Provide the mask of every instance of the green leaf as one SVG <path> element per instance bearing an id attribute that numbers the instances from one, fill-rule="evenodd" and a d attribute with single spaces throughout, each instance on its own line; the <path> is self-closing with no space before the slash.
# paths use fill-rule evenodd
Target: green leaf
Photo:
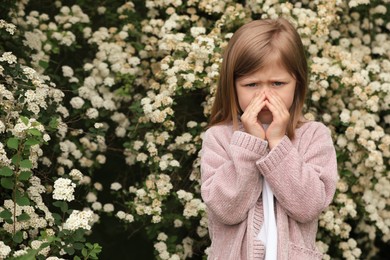
<path id="1" fill-rule="evenodd" d="M 35 136 L 42 136 L 41 132 L 35 128 L 30 128 L 32 129 L 28 129 L 27 132 Z"/>
<path id="2" fill-rule="evenodd" d="M 77 256 L 74 256 L 73 260 L 81 260 L 81 258 Z"/>
<path id="3" fill-rule="evenodd" d="M 23 168 L 28 168 L 28 169 L 32 168 L 32 162 L 30 160 L 26 159 L 20 162 L 20 167 Z"/>
<path id="4" fill-rule="evenodd" d="M 6 219 L 10 219 L 12 216 L 12 214 L 9 210 L 5 209 L 4 210 L 0 212 L 0 218 Z"/>
<path id="5" fill-rule="evenodd" d="M 9 224 L 13 224 L 14 223 L 12 219 L 13 218 L 8 218 L 10 219 L 5 219 L 5 223 L 6 222 Z"/>
<path id="6" fill-rule="evenodd" d="M 81 229 L 77 229 L 73 234 L 73 237 L 75 241 L 85 242 L 83 241 L 85 241 L 85 230 Z"/>
<path id="7" fill-rule="evenodd" d="M 73 246 L 76 250 L 80 250 L 84 248 L 84 244 L 80 243 L 74 243 Z"/>
<path id="8" fill-rule="evenodd" d="M 17 190 L 16 193 L 16 203 L 21 206 L 28 206 L 30 205 L 30 201 L 27 195 L 27 193 L 22 193 Z"/>
<path id="9" fill-rule="evenodd" d="M 23 256 L 14 257 L 6 258 L 9 260 L 37 260 L 39 256 L 36 256 L 38 252 L 38 250 L 28 249 L 26 254 L 21 255 Z"/>
<path id="10" fill-rule="evenodd" d="M 29 180 L 30 176 L 31 178 L 32 173 L 29 171 L 22 171 L 19 175 L 19 177 L 18 177 L 20 181 L 25 181 Z"/>
<path id="11" fill-rule="evenodd" d="M 73 247 L 67 247 L 63 249 L 66 250 L 64 251 L 70 255 L 72 255 L 76 252 L 75 251 Z"/>
<path id="12" fill-rule="evenodd" d="M 9 148 L 17 150 L 18 148 L 19 143 L 19 139 L 12 137 L 8 139 L 7 142 L 7 147 L 9 147 Z"/>
<path id="13" fill-rule="evenodd" d="M 8 167 L 6 166 L 0 169 L 0 176 L 12 176 L 13 174 L 13 170 L 12 170 Z"/>
<path id="14" fill-rule="evenodd" d="M 82 250 L 82 254 L 85 258 L 86 256 L 87 258 L 88 252 L 86 248 L 83 248 Z"/>
<path id="15" fill-rule="evenodd" d="M 46 257 L 40 254 L 39 255 L 38 254 L 34 260 L 46 260 Z"/>
<path id="16" fill-rule="evenodd" d="M 53 205 L 59 208 L 61 208 L 62 204 L 62 201 L 56 201 L 52 203 L 54 204 Z"/>
<path id="17" fill-rule="evenodd" d="M 21 121 L 27 126 L 29 122 L 29 119 L 27 117 L 21 116 L 20 117 Z"/>
<path id="18" fill-rule="evenodd" d="M 21 206 L 28 206 L 30 205 L 30 201 L 29 198 L 28 198 L 24 196 L 22 197 L 20 197 L 16 198 L 16 203 Z"/>
<path id="19" fill-rule="evenodd" d="M 18 233 L 17 231 L 13 237 L 13 240 L 14 242 L 19 244 L 20 243 L 23 241 L 23 235 L 21 231 L 18 231 Z"/>
<path id="20" fill-rule="evenodd" d="M 66 212 L 68 209 L 68 204 L 64 201 L 57 201 L 53 203 L 53 205 L 60 208 L 63 213 L 67 213 Z"/>
<path id="21" fill-rule="evenodd" d="M 12 163 L 17 166 L 19 165 L 21 158 L 22 157 L 18 154 L 15 154 L 11 159 Z"/>
<path id="22" fill-rule="evenodd" d="M 26 142 L 25 141 L 25 145 L 32 146 L 37 144 L 41 144 L 39 143 L 41 142 L 33 138 L 28 138 Z"/>
<path id="23" fill-rule="evenodd" d="M 25 213 L 23 213 L 17 217 L 18 222 L 19 221 L 23 221 L 28 220 L 31 218 L 28 214 L 24 212 Z"/>
<path id="24" fill-rule="evenodd" d="M 57 118 L 52 118 L 50 122 L 49 123 L 49 127 L 55 129 L 57 129 L 58 125 L 58 121 Z"/>
<path id="25" fill-rule="evenodd" d="M 38 64 L 40 64 L 38 65 L 44 69 L 47 69 L 49 65 L 49 63 L 45 61 L 41 60 L 40 60 Z"/>
<path id="26" fill-rule="evenodd" d="M 1 186 L 7 189 L 11 189 L 11 191 L 14 187 L 14 183 L 13 179 L 5 177 L 1 178 Z"/>
<path id="27" fill-rule="evenodd" d="M 62 222 L 62 220 L 61 215 L 60 215 L 57 213 L 52 213 L 52 215 L 55 221 L 56 225 L 60 225 Z"/>

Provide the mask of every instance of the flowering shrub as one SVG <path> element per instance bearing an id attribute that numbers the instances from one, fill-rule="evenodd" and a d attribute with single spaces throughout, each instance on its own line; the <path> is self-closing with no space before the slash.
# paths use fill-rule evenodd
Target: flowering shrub
<path id="1" fill-rule="evenodd" d="M 102 246 L 87 242 L 95 224 L 100 221 L 101 214 L 117 219 L 129 233 L 145 227 L 148 237 L 154 244 L 156 259 L 206 258 L 208 248 L 207 215 L 200 194 L 199 149 L 216 88 L 222 51 L 232 34 L 238 27 L 252 19 L 286 17 L 297 27 L 307 51 L 310 68 L 310 90 L 305 111 L 307 118 L 323 121 L 332 131 L 338 156 L 340 178 L 334 202 L 320 217 L 318 245 L 325 258 L 362 259 L 381 254 L 390 239 L 390 131 L 390 50 L 388 1 L 337 0 L 295 1 L 253 0 L 244 1 L 182 0 L 125 2 L 109 0 L 100 6 L 91 0 L 81 0 L 72 6 L 60 1 L 48 1 L 46 6 L 39 1 L 20 0 L 15 3 L 6 1 L 0 26 L 0 176 L 1 180 L 0 231 L 0 258 L 35 257 L 39 259 L 97 258 Z M 102 169 L 121 169 L 111 173 L 112 180 L 100 183 L 98 174 Z M 101 194 L 109 190 L 109 198 Z"/>

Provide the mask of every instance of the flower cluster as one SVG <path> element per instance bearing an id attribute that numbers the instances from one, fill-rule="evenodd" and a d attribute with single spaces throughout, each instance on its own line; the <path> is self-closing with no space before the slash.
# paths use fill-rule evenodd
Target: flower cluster
<path id="1" fill-rule="evenodd" d="M 0 257 L 1 259 L 5 259 L 11 251 L 11 248 L 9 246 L 5 245 L 3 241 L 0 241 Z"/>
<path id="2" fill-rule="evenodd" d="M 64 178 L 58 178 L 54 183 L 54 185 L 53 198 L 57 200 L 65 200 L 70 202 L 70 201 L 74 200 L 74 194 L 73 196 L 74 190 L 74 189 L 76 186 L 70 179 Z"/>
<path id="3" fill-rule="evenodd" d="M 163 174 L 155 175 L 157 174 L 150 174 L 147 178 L 145 182 L 145 188 L 138 189 L 134 186 L 130 186 L 129 191 L 135 195 L 134 201 L 130 204 L 132 204 L 137 214 L 141 216 L 144 215 L 152 216 L 152 223 L 158 223 L 161 221 L 162 217 L 161 218 L 163 203 L 164 201 L 169 194 L 173 186 L 170 181 L 170 176 Z"/>
<path id="4" fill-rule="evenodd" d="M 69 217 L 66 221 L 63 226 L 63 229 L 74 231 L 81 228 L 86 230 L 90 230 L 91 229 L 91 225 L 90 224 L 93 220 L 93 213 L 91 210 L 87 210 L 83 211 L 73 210 L 73 211 Z"/>

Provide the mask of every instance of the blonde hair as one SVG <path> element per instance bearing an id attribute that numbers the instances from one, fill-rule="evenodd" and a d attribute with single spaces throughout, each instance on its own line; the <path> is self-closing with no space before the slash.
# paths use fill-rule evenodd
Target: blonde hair
<path id="1" fill-rule="evenodd" d="M 232 121 L 235 128 L 238 128 L 238 116 L 241 112 L 237 96 L 235 85 L 235 80 L 258 70 L 265 66 L 271 55 L 277 55 L 281 64 L 296 80 L 296 84 L 293 102 L 290 108 L 290 120 L 287 127 L 287 136 L 292 139 L 294 138 L 295 129 L 299 126 L 308 85 L 308 68 L 303 45 L 300 36 L 292 25 L 284 18 L 273 19 L 255 20 L 244 25 L 237 30 L 230 40 L 227 47 L 224 52 L 222 65 L 214 103 L 212 108 L 209 126 Z"/>

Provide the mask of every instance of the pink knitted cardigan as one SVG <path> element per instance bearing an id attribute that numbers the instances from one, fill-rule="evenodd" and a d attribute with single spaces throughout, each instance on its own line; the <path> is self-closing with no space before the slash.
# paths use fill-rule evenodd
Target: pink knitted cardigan
<path id="1" fill-rule="evenodd" d="M 270 151 L 267 142 L 244 132 L 241 124 L 239 130 L 234 131 L 232 125 L 219 125 L 209 128 L 204 134 L 201 156 L 201 170 L 202 178 L 201 195 L 207 206 L 209 233 L 212 242 L 208 259 L 217 260 L 239 260 L 264 259 L 264 246 L 256 237 L 262 225 L 263 220 L 262 193 L 262 179 L 266 178 L 274 193 L 278 235 L 278 250 L 277 254 L 279 260 L 292 259 L 301 260 L 321 259 L 322 255 L 316 248 L 315 243 L 318 226 L 318 218 L 321 212 L 329 205 L 333 198 L 338 178 L 336 156 L 329 130 L 323 124 L 316 122 L 307 122 L 296 130 L 295 138 L 291 141 L 286 135 L 279 144 Z"/>

